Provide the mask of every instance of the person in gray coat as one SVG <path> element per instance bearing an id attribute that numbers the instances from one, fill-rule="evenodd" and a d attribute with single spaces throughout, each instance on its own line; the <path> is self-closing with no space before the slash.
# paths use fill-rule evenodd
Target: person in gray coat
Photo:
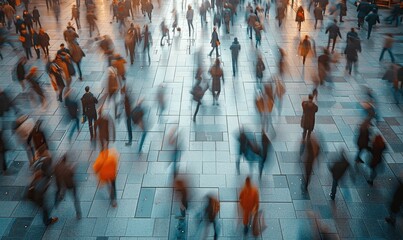
<path id="1" fill-rule="evenodd" d="M 237 72 L 238 68 L 238 59 L 239 53 L 241 49 L 241 46 L 238 41 L 238 38 L 235 37 L 233 42 L 230 47 L 232 59 L 233 75 L 234 76 L 235 76 L 235 72 Z"/>
<path id="2" fill-rule="evenodd" d="M 336 40 L 338 36 L 341 38 L 342 38 L 339 27 L 337 25 L 337 20 L 334 19 L 334 23 L 330 24 L 327 28 L 326 30 L 326 34 L 329 33 L 329 36 L 327 48 L 331 47 L 330 46 L 330 42 L 333 41 L 332 49 L 332 53 L 334 52 L 335 44 L 336 44 Z"/>

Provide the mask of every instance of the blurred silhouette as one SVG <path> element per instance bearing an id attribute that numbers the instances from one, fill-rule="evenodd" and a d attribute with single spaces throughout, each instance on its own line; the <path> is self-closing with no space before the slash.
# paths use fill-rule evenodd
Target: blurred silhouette
<path id="1" fill-rule="evenodd" d="M 313 51 L 312 48 L 310 40 L 308 35 L 305 35 L 305 38 L 300 42 L 298 51 L 299 55 L 303 57 L 303 65 L 305 65 L 306 57 L 307 57 L 309 53 Z"/>
<path id="2" fill-rule="evenodd" d="M 310 94 L 309 99 L 302 102 L 302 106 L 303 112 L 301 120 L 301 126 L 303 129 L 302 139 L 305 140 L 305 138 L 309 139 L 312 131 L 313 131 L 315 123 L 315 115 L 318 110 L 318 106 L 313 102 L 313 96 L 314 95 Z"/>
<path id="3" fill-rule="evenodd" d="M 146 125 L 144 121 L 144 117 L 145 111 L 142 105 L 143 99 L 140 99 L 137 104 L 135 108 L 132 110 L 131 115 L 133 123 L 133 124 L 138 126 L 142 131 L 141 139 L 139 141 L 139 146 L 138 151 L 141 152 L 144 142 L 145 138 L 147 134 L 147 130 Z"/>
<path id="4" fill-rule="evenodd" d="M 4 130 L 0 129 L 0 163 L 3 176 L 7 174 L 7 164 L 6 153 L 8 150 L 7 145 L 6 147 L 6 142 L 4 140 L 3 131 Z"/>
<path id="5" fill-rule="evenodd" d="M 365 162 L 360 157 L 363 150 L 368 150 L 366 151 L 370 152 L 372 151 L 369 145 L 370 139 L 370 134 L 371 120 L 370 118 L 366 118 L 361 124 L 359 130 L 359 134 L 357 140 L 358 151 L 357 154 L 355 161 L 357 163 L 361 163 Z"/>
<path id="6" fill-rule="evenodd" d="M 272 152 L 272 144 L 269 138 L 267 133 L 262 129 L 261 137 L 262 147 L 261 158 L 259 164 L 259 177 L 261 180 L 265 163 L 267 159 L 269 153 Z"/>
<path id="7" fill-rule="evenodd" d="M 279 116 L 281 115 L 282 107 L 283 97 L 286 91 L 285 85 L 281 79 L 277 78 L 275 80 L 275 88 L 274 95 L 275 101 L 274 103 L 277 107 L 278 114 Z"/>
<path id="8" fill-rule="evenodd" d="M 18 136 L 20 142 L 25 149 L 27 153 L 27 157 L 30 164 L 31 165 L 33 164 L 34 160 L 34 151 L 28 141 L 29 137 L 35 126 L 35 122 L 33 119 L 26 115 L 22 115 L 16 119 L 14 128 L 15 132 Z"/>
<path id="9" fill-rule="evenodd" d="M 122 87 L 123 101 L 126 118 L 126 124 L 128 135 L 128 142 L 125 143 L 126 146 L 130 146 L 132 143 L 132 118 L 131 114 L 132 110 L 132 104 L 130 96 L 128 92 L 127 86 L 126 85 Z"/>
<path id="10" fill-rule="evenodd" d="M 46 138 L 45 134 L 41 126 L 42 124 L 42 120 L 37 120 L 34 126 L 27 139 L 27 144 L 32 146 L 34 148 L 32 148 L 36 156 L 40 153 L 49 149 Z M 31 143 L 32 140 L 32 145 Z"/>
<path id="11" fill-rule="evenodd" d="M 372 158 L 370 164 L 369 162 L 370 172 L 369 179 L 367 180 L 368 184 L 372 186 L 374 180 L 377 175 L 376 169 L 382 161 L 382 157 L 383 153 L 386 148 L 386 144 L 382 136 L 378 134 L 374 138 L 372 144 L 372 149 L 371 154 L 372 152 Z"/>
<path id="12" fill-rule="evenodd" d="M 332 175 L 333 180 L 332 185 L 332 187 L 330 195 L 331 199 L 334 200 L 336 194 L 338 183 L 343 177 L 346 171 L 350 166 L 349 162 L 347 160 L 346 154 L 344 150 L 342 150 L 342 153 L 339 160 L 329 167 L 329 169 Z"/>
<path id="13" fill-rule="evenodd" d="M 334 19 L 333 23 L 330 24 L 326 29 L 326 34 L 328 33 L 329 35 L 327 49 L 329 49 L 331 41 L 333 42 L 332 47 L 332 52 L 333 54 L 334 50 L 336 42 L 338 35 L 341 39 L 342 37 L 340 32 L 340 28 L 337 25 L 337 21 L 338 20 Z"/>
<path id="14" fill-rule="evenodd" d="M 184 219 L 186 216 L 186 212 L 188 208 L 188 200 L 189 202 L 188 193 L 188 189 L 186 180 L 181 178 L 175 178 L 174 182 L 174 186 L 175 190 L 179 192 L 180 200 L 180 218 Z"/>
<path id="15" fill-rule="evenodd" d="M 312 174 L 313 168 L 314 165 L 317 160 L 318 156 L 320 152 L 320 147 L 319 143 L 316 138 L 316 137 L 312 136 L 311 137 L 307 139 L 308 140 L 302 142 L 302 144 L 301 148 L 304 149 L 303 155 L 301 156 L 303 160 L 304 164 L 305 172 L 305 183 L 304 188 L 306 192 L 308 190 L 308 186 L 310 182 L 310 178 Z"/>
<path id="16" fill-rule="evenodd" d="M 238 41 L 238 38 L 235 37 L 233 42 L 230 47 L 231 52 L 232 62 L 233 76 L 235 76 L 235 73 L 238 72 L 238 59 L 239 53 L 241 49 L 241 46 Z"/>
<path id="17" fill-rule="evenodd" d="M 95 105 L 98 103 L 97 97 L 96 99 L 90 91 L 90 90 L 89 86 L 86 86 L 85 89 L 86 93 L 83 95 L 81 99 L 83 112 L 83 116 L 84 120 L 88 120 L 89 128 L 91 139 L 93 141 L 96 137 L 96 126 L 93 126 L 93 123 L 96 122 L 97 118 L 97 113 Z"/>
<path id="18" fill-rule="evenodd" d="M 221 90 L 221 78 L 224 83 L 224 73 L 220 65 L 222 64 L 218 58 L 215 61 L 214 65 L 210 68 L 209 72 L 212 77 L 212 86 L 211 88 L 213 96 L 213 105 L 219 105 L 218 100 Z"/>
<path id="19" fill-rule="evenodd" d="M 216 51 L 216 58 L 218 58 L 220 56 L 218 52 L 218 48 L 220 44 L 219 37 L 218 39 L 218 34 L 216 30 L 216 27 L 213 27 L 213 31 L 212 33 L 210 42 L 212 49 L 209 54 L 210 58 L 213 52 L 215 48 Z"/>
<path id="20" fill-rule="evenodd" d="M 299 31 L 301 31 L 301 23 L 305 21 L 305 17 L 304 10 L 302 6 L 299 6 L 297 10 L 296 15 L 295 21 L 297 22 L 298 30 Z"/>
<path id="21" fill-rule="evenodd" d="M 79 120 L 79 115 L 78 117 L 79 109 L 79 105 L 78 101 L 72 98 L 71 95 L 72 91 L 70 90 L 66 92 L 65 97 L 65 105 L 67 109 L 68 116 L 70 117 L 69 122 L 73 121 L 68 137 L 70 143 L 75 130 L 80 131 Z"/>
<path id="22" fill-rule="evenodd" d="M 94 173 L 96 173 L 101 184 L 108 184 L 110 188 L 110 198 L 112 207 L 117 207 L 116 196 L 116 180 L 119 154 L 116 149 L 112 148 L 107 149 L 103 149 L 99 154 L 93 166 Z"/>
<path id="23" fill-rule="evenodd" d="M 72 192 L 74 199 L 74 204 L 76 212 L 76 218 L 80 220 L 82 215 L 81 211 L 80 204 L 78 196 L 76 183 L 74 179 L 75 173 L 75 165 L 67 163 L 67 156 L 68 155 L 64 154 L 55 167 L 54 172 L 56 183 L 57 189 L 55 197 L 55 207 L 57 207 L 59 203 L 63 200 L 67 190 L 69 190 Z"/>
<path id="24" fill-rule="evenodd" d="M 246 177 L 245 184 L 242 189 L 240 193 L 239 199 L 241 208 L 242 210 L 243 218 L 244 232 L 243 230 L 244 236 L 246 236 L 249 230 L 251 217 L 257 213 L 259 209 L 259 192 L 257 188 L 251 183 L 250 177 Z"/>
<path id="25" fill-rule="evenodd" d="M 25 80 L 26 72 L 25 68 L 27 61 L 26 57 L 21 57 L 16 65 L 16 67 L 13 71 L 13 80 L 17 80 L 21 86 L 23 91 L 25 90 L 25 83 L 24 85 Z"/>
<path id="26" fill-rule="evenodd" d="M 392 64 L 395 61 L 394 56 L 392 52 L 392 48 L 394 43 L 394 39 L 392 34 L 387 34 L 385 37 L 383 46 L 380 57 L 379 56 L 379 61 L 382 61 L 385 51 L 389 51 L 388 52 L 391 58 Z"/>
<path id="27" fill-rule="evenodd" d="M 260 147 L 252 140 L 247 136 L 245 130 L 241 127 L 238 139 L 239 141 L 239 154 L 237 158 L 236 163 L 237 174 L 239 175 L 240 173 L 240 162 L 242 158 L 242 155 L 250 164 L 257 161 L 260 162 L 261 160 L 261 155 L 260 157 L 261 152 Z"/>
<path id="28" fill-rule="evenodd" d="M 259 53 L 257 57 L 256 68 L 256 73 L 257 81 L 258 83 L 262 83 L 263 75 L 264 70 L 265 72 L 265 65 L 263 61 L 261 53 L 260 55 Z"/>
<path id="29" fill-rule="evenodd" d="M 63 91 L 65 87 L 65 85 L 62 74 L 63 74 L 63 70 L 54 62 L 51 62 L 49 68 L 49 75 L 51 79 L 53 87 L 57 90 L 58 94 L 57 100 L 61 102 L 62 102 Z"/>
<path id="30" fill-rule="evenodd" d="M 396 216 L 399 212 L 403 201 L 403 183 L 399 181 L 399 183 L 395 191 L 394 192 L 393 198 L 389 206 L 390 210 L 389 209 L 390 214 L 389 216 L 385 218 L 385 221 L 394 226 L 396 222 Z"/>
<path id="31" fill-rule="evenodd" d="M 214 196 L 210 194 L 205 197 L 205 198 L 207 202 L 202 214 L 202 218 L 201 221 L 204 220 L 205 222 L 205 227 L 202 239 L 206 239 L 208 232 L 210 223 L 211 224 L 213 224 L 214 234 L 214 240 L 218 239 L 219 231 L 219 227 L 217 219 L 220 209 L 220 203 L 218 199 Z"/>
<path id="32" fill-rule="evenodd" d="M 158 102 L 159 108 L 159 115 L 162 115 L 164 111 L 166 108 L 166 87 L 162 84 L 160 84 L 158 88 L 157 96 L 156 97 Z"/>
<path id="33" fill-rule="evenodd" d="M 46 99 L 43 90 L 39 84 L 39 83 L 37 79 L 38 78 L 37 73 L 37 67 L 32 67 L 29 72 L 29 73 L 25 78 L 30 85 L 32 89 L 36 94 L 40 98 L 43 109 L 44 108 L 46 107 Z"/>
<path id="34" fill-rule="evenodd" d="M 180 158 L 179 156 L 181 143 L 179 141 L 179 133 L 177 127 L 174 127 L 170 132 L 168 136 L 169 137 L 168 140 L 169 145 L 173 148 L 172 153 L 171 159 L 172 165 L 174 179 L 175 177 L 176 179 L 178 172 L 177 162 L 181 159 Z"/>
<path id="35" fill-rule="evenodd" d="M 111 138 L 112 138 L 114 142 L 116 138 L 116 132 L 114 123 L 111 117 L 107 114 L 103 113 L 103 112 L 102 108 L 99 112 L 99 114 L 98 119 L 97 119 L 95 124 L 98 129 L 98 135 L 101 145 L 101 149 L 103 150 L 108 148 L 110 139 Z"/>

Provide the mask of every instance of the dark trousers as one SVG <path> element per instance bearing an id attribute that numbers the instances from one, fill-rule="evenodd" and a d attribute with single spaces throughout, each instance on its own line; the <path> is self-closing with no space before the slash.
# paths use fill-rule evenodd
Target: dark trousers
<path id="1" fill-rule="evenodd" d="M 367 39 L 369 39 L 371 34 L 373 25 L 372 24 L 368 24 L 368 32 Z"/>
<path id="2" fill-rule="evenodd" d="M 216 57 L 218 57 L 219 56 L 218 51 L 218 46 L 214 46 L 213 48 L 212 46 L 212 49 L 210 53 L 209 54 L 210 57 L 215 48 L 216 52 Z"/>
<path id="3" fill-rule="evenodd" d="M 307 55 L 303 55 L 303 66 L 305 63 Z"/>
<path id="4" fill-rule="evenodd" d="M 89 128 L 91 138 L 92 140 L 95 136 L 96 138 L 96 129 L 95 122 L 97 119 L 97 117 L 89 116 L 87 116 L 87 117 Z M 94 122 L 94 127 L 93 125 Z"/>
<path id="5" fill-rule="evenodd" d="M 338 179 L 337 181 L 334 177 L 332 183 L 331 195 L 332 197 L 336 197 L 335 196 L 337 189 L 338 183 Z"/>
<path id="6" fill-rule="evenodd" d="M 48 11 L 51 6 L 52 8 L 52 0 L 46 0 L 46 4 Z"/>
<path id="7" fill-rule="evenodd" d="M 34 19 L 36 27 L 38 27 L 38 24 L 41 29 L 42 27 L 40 21 L 40 19 L 38 18 L 36 19 Z"/>
<path id="8" fill-rule="evenodd" d="M 111 183 L 110 197 L 111 201 L 116 201 L 116 180 L 111 180 L 110 185 Z"/>
<path id="9" fill-rule="evenodd" d="M 197 120 L 196 119 L 196 116 L 199 110 L 201 103 L 201 101 L 198 101 L 197 104 L 197 106 L 193 116 L 193 121 Z"/>
<path id="10" fill-rule="evenodd" d="M 147 12 L 148 17 L 151 23 L 152 19 L 151 21 L 152 16 L 152 12 Z"/>
<path id="11" fill-rule="evenodd" d="M 7 21 L 7 29 L 10 30 L 13 22 L 13 19 L 12 18 L 8 18 Z"/>
<path id="12" fill-rule="evenodd" d="M 4 153 L 7 153 L 3 151 L 1 152 L 0 153 L 0 164 L 3 166 L 1 166 L 4 173 L 7 169 L 6 154 Z"/>
<path id="13" fill-rule="evenodd" d="M 76 214 L 77 216 L 81 216 L 81 209 L 79 199 L 77 194 L 77 190 L 75 186 L 69 189 L 63 189 L 59 186 L 58 185 L 55 197 L 55 206 L 57 207 L 58 205 L 63 199 L 66 191 L 69 190 L 72 192 L 74 199 L 74 203 Z"/>
<path id="14" fill-rule="evenodd" d="M 213 90 L 212 92 L 214 101 L 218 101 L 219 95 L 220 95 L 220 91 L 215 91 Z"/>
<path id="15" fill-rule="evenodd" d="M 80 64 L 81 66 L 81 61 L 80 61 L 76 62 L 76 63 L 79 74 L 79 78 L 82 79 L 82 73 L 81 68 Z"/>
<path id="16" fill-rule="evenodd" d="M 132 120 L 130 116 L 128 117 L 127 117 L 126 121 L 127 127 L 128 137 L 129 139 L 128 140 L 130 144 L 132 141 Z"/>
<path id="17" fill-rule="evenodd" d="M 189 31 L 189 38 L 191 35 L 191 30 L 195 31 L 194 30 L 193 24 L 193 20 L 187 20 Z"/>
<path id="18" fill-rule="evenodd" d="M 351 75 L 353 65 L 356 65 L 356 61 L 354 61 L 347 59 L 346 71 L 347 69 L 350 75 Z"/>
<path id="19" fill-rule="evenodd" d="M 41 46 L 45 55 L 45 56 L 49 56 L 49 50 L 48 46 Z"/>
<path id="20" fill-rule="evenodd" d="M 364 25 L 364 18 L 358 18 L 358 28 L 359 28 Z"/>
<path id="21" fill-rule="evenodd" d="M 144 143 L 145 139 L 147 133 L 145 129 L 143 129 L 143 131 L 139 144 L 139 151 L 141 151 Z"/>
<path id="22" fill-rule="evenodd" d="M 70 142 L 71 140 L 75 130 L 77 129 L 79 132 L 79 119 L 80 118 L 76 117 L 71 119 L 73 120 L 72 126 L 70 130 L 70 133 L 68 138 Z"/>
<path id="23" fill-rule="evenodd" d="M 234 57 L 232 59 L 233 76 L 235 76 L 235 74 L 238 70 L 238 59 Z"/>
<path id="24" fill-rule="evenodd" d="M 31 47 L 27 47 L 23 48 L 25 49 L 26 56 L 29 61 L 30 57 L 32 58 L 33 56 L 32 57 Z"/>
<path id="25" fill-rule="evenodd" d="M 37 48 L 38 47 L 34 47 L 35 53 L 36 51 L 37 59 L 41 58 L 40 57 L 40 51 L 39 47 Z"/>
<path id="26" fill-rule="evenodd" d="M 336 40 L 336 38 L 330 38 L 329 36 L 327 48 L 331 47 L 330 46 L 331 41 L 333 41 L 332 48 L 332 53 L 334 51 Z"/>
<path id="27" fill-rule="evenodd" d="M 385 51 L 388 51 L 389 55 L 390 55 L 392 63 L 394 62 L 394 56 L 391 50 L 391 48 L 383 48 L 379 59 L 380 62 L 383 58 Z"/>

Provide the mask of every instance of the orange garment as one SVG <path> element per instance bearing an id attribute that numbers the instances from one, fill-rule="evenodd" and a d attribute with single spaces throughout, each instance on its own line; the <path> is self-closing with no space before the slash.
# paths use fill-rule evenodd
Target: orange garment
<path id="1" fill-rule="evenodd" d="M 251 185 L 245 185 L 242 190 L 240 194 L 240 204 L 243 211 L 243 224 L 246 225 L 248 224 L 251 216 L 251 214 L 256 213 L 259 208 L 259 193 L 257 188 Z"/>
<path id="2" fill-rule="evenodd" d="M 109 149 L 108 149 L 101 151 L 93 166 L 93 171 L 97 174 L 99 179 L 101 183 L 108 182 L 116 179 L 117 171 L 118 156 L 119 156 L 118 152 L 113 148 Z"/>

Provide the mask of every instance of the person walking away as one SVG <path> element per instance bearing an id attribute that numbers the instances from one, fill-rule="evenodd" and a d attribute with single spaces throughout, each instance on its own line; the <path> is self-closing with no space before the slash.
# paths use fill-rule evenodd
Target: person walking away
<path id="1" fill-rule="evenodd" d="M 26 57 L 29 61 L 30 57 L 33 58 L 31 50 L 32 44 L 32 37 L 30 33 L 26 30 L 22 30 L 19 39 L 22 44 L 22 47 L 24 48 L 26 55 Z"/>
<path id="2" fill-rule="evenodd" d="M 218 47 L 220 44 L 219 37 L 218 39 L 218 34 L 216 30 L 216 27 L 214 27 L 213 30 L 211 37 L 211 39 L 210 43 L 212 47 L 212 49 L 209 54 L 210 58 L 212 54 L 215 48 L 216 51 L 216 55 L 217 59 L 220 55 L 218 53 Z"/>
<path id="3" fill-rule="evenodd" d="M 86 93 L 82 96 L 81 101 L 82 103 L 83 115 L 88 121 L 89 128 L 91 139 L 93 141 L 96 136 L 96 125 L 94 128 L 93 124 L 97 119 L 96 105 L 98 101 L 93 95 L 90 91 L 90 90 L 89 86 L 85 86 L 85 91 Z"/>
<path id="4" fill-rule="evenodd" d="M 80 13 L 79 8 L 75 5 L 73 3 L 72 8 L 72 15 L 70 21 L 72 21 L 74 19 L 76 23 L 77 28 L 79 29 L 81 28 L 80 19 Z"/>
<path id="5" fill-rule="evenodd" d="M 261 131 L 262 137 L 261 135 L 262 147 L 261 158 L 259 164 L 259 179 L 261 180 L 264 167 L 267 160 L 268 155 L 271 150 L 272 146 L 272 144 L 268 136 L 268 135 L 262 127 L 262 133 Z"/>
<path id="6" fill-rule="evenodd" d="M 329 35 L 327 48 L 329 49 L 330 45 L 330 42 L 333 41 L 332 49 L 332 53 L 334 53 L 334 50 L 336 42 L 338 35 L 341 39 L 342 38 L 339 27 L 337 25 L 337 20 L 334 20 L 334 22 L 328 26 L 325 33 Z"/>
<path id="7" fill-rule="evenodd" d="M 78 101 L 77 101 L 71 97 L 71 90 L 69 90 L 65 95 L 65 107 L 67 108 L 67 112 L 71 122 L 72 121 L 73 121 L 68 137 L 69 142 L 71 142 L 75 129 L 76 130 L 80 133 L 79 119 L 78 115 L 79 111 L 78 106 L 79 105 Z"/>
<path id="8" fill-rule="evenodd" d="M 113 121 L 108 114 L 103 113 L 102 108 L 99 113 L 99 116 L 96 122 L 96 125 L 98 129 L 98 135 L 101 145 L 101 149 L 107 149 L 109 148 L 109 144 L 110 138 L 112 138 L 114 142 L 116 138 L 116 133 L 115 126 L 113 122 Z"/>
<path id="9" fill-rule="evenodd" d="M 367 39 L 371 38 L 370 37 L 373 26 L 377 24 L 375 23 L 380 23 L 379 15 L 377 14 L 375 9 L 364 19 L 367 21 L 368 25 L 368 32 Z"/>
<path id="10" fill-rule="evenodd" d="M 207 238 L 208 230 L 209 224 L 213 224 L 214 234 L 214 240 L 218 239 L 219 232 L 219 228 L 217 220 L 217 217 L 220 210 L 220 203 L 218 199 L 212 195 L 210 195 L 210 194 L 206 196 L 207 202 L 207 204 L 204 210 L 203 216 L 207 223 L 203 236 L 203 240 Z"/>
<path id="11" fill-rule="evenodd" d="M 254 27 L 255 35 L 256 43 L 255 48 L 258 48 L 258 44 L 260 47 L 261 43 L 261 37 L 262 39 L 261 31 L 263 30 L 263 26 L 257 21 L 256 20 Z"/>
<path id="12" fill-rule="evenodd" d="M 390 212 L 389 216 L 385 218 L 385 221 L 393 226 L 395 225 L 396 221 L 396 216 L 399 212 L 403 202 L 403 183 L 401 182 L 399 182 L 399 184 L 395 191 L 394 192 L 393 198 L 390 204 L 389 209 L 390 209 L 389 212 Z"/>
<path id="13" fill-rule="evenodd" d="M 344 52 L 346 56 L 347 63 L 345 68 L 351 76 L 351 74 L 353 66 L 354 64 L 355 70 L 356 72 L 357 70 L 357 64 L 356 64 L 358 60 L 358 51 L 361 52 L 361 45 L 359 40 L 352 41 L 350 41 L 348 42 L 344 51 Z"/>
<path id="14" fill-rule="evenodd" d="M 189 37 L 191 37 L 191 32 L 193 31 L 194 33 L 193 19 L 194 15 L 194 11 L 191 6 L 192 5 L 188 5 L 188 9 L 186 13 L 186 17 L 189 31 Z"/>
<path id="15" fill-rule="evenodd" d="M 315 24 L 314 26 L 315 30 L 317 28 L 317 24 L 319 20 L 321 21 L 321 25 L 323 25 L 323 11 L 322 9 L 318 4 L 314 9 Z"/>
<path id="16" fill-rule="evenodd" d="M 311 43 L 307 34 L 304 39 L 304 40 L 301 41 L 299 45 L 299 51 L 298 49 L 299 55 L 303 57 L 303 65 L 305 65 L 306 58 L 308 54 L 312 51 Z"/>
<path id="17" fill-rule="evenodd" d="M 226 33 L 229 34 L 230 32 L 230 28 L 231 14 L 231 10 L 229 8 L 225 8 L 223 12 L 223 16 L 226 29 Z"/>
<path id="18" fill-rule="evenodd" d="M 94 12 L 92 11 L 87 11 L 87 16 L 86 16 L 89 27 L 89 33 L 91 38 L 92 36 L 92 32 L 96 30 L 94 29 L 97 29 L 98 35 L 100 34 L 99 29 L 97 26 L 96 22 L 97 18 Z"/>
<path id="19" fill-rule="evenodd" d="M 370 118 L 366 118 L 361 124 L 359 130 L 359 134 L 357 140 L 357 144 L 358 150 L 357 155 L 355 161 L 357 163 L 364 163 L 364 162 L 361 158 L 361 154 L 363 150 L 368 150 L 366 151 L 371 152 L 372 150 L 369 145 L 370 141 L 370 132 L 371 120 Z"/>
<path id="20" fill-rule="evenodd" d="M 126 73 L 125 64 L 127 63 L 126 61 L 120 54 L 116 53 L 115 55 L 114 53 L 114 59 L 112 62 L 112 66 L 116 69 L 117 73 L 117 75 L 119 78 L 119 80 L 124 82 L 126 79 L 125 75 Z"/>
<path id="21" fill-rule="evenodd" d="M 132 0 L 125 0 L 125 6 L 128 13 L 130 13 L 130 14 L 132 18 L 133 21 L 134 19 L 134 17 L 132 5 Z"/>
<path id="22" fill-rule="evenodd" d="M 150 51 L 150 45 L 152 42 L 152 38 L 151 33 L 147 24 L 146 24 L 143 29 L 143 45 L 144 43 L 143 51 L 144 53 L 147 49 L 147 52 L 149 64 L 151 64 Z"/>
<path id="23" fill-rule="evenodd" d="M 371 10 L 371 7 L 369 3 L 365 1 L 360 1 L 360 2 L 357 8 L 358 16 L 357 14 L 358 25 L 358 29 L 360 29 L 360 27 L 364 25 L 364 20 L 367 15 L 368 15 Z"/>
<path id="24" fill-rule="evenodd" d="M 22 88 L 23 92 L 25 89 L 25 84 L 24 84 L 26 73 L 25 68 L 26 62 L 27 64 L 27 59 L 25 57 L 21 57 L 18 62 L 15 70 L 16 76 L 17 79 Z"/>
<path id="25" fill-rule="evenodd" d="M 309 140 L 312 130 L 313 131 L 315 123 L 315 115 L 318 110 L 318 106 L 313 102 L 313 96 L 314 95 L 310 94 L 309 99 L 302 102 L 302 106 L 303 112 L 301 120 L 301 126 L 303 129 L 302 140 L 308 139 Z"/>
<path id="26" fill-rule="evenodd" d="M 253 11 L 254 10 L 250 10 L 250 12 L 247 19 L 247 34 L 249 34 L 249 39 L 252 39 L 252 31 L 255 25 L 255 22 L 259 20 L 257 16 Z"/>
<path id="27" fill-rule="evenodd" d="M 65 87 L 65 85 L 62 74 L 62 69 L 55 63 L 51 63 L 50 65 L 49 74 L 56 84 L 58 92 L 58 101 L 61 102 L 62 102 L 63 91 Z"/>
<path id="28" fill-rule="evenodd" d="M 308 190 L 308 186 L 310 182 L 310 178 L 313 170 L 313 167 L 315 163 L 320 152 L 320 147 L 318 142 L 316 138 L 315 137 L 311 137 L 302 145 L 305 145 L 304 157 L 305 159 L 304 163 L 305 171 L 305 183 L 304 188 L 306 192 Z"/>
<path id="29" fill-rule="evenodd" d="M 337 4 L 337 8 L 339 11 L 339 20 L 340 22 L 344 22 L 343 20 L 343 16 L 346 16 L 347 12 L 347 9 L 346 0 L 342 0 Z"/>
<path id="30" fill-rule="evenodd" d="M 151 18 L 152 18 L 153 4 L 152 5 L 151 0 L 147 2 L 145 6 L 145 11 L 147 14 L 151 24 L 152 21 Z"/>
<path id="31" fill-rule="evenodd" d="M 33 23 L 34 21 L 36 26 L 38 29 L 38 24 L 40 29 L 41 28 L 42 28 L 40 20 L 40 15 L 39 11 L 35 5 L 32 13 L 33 21 Z"/>
<path id="32" fill-rule="evenodd" d="M 23 15 L 24 23 L 26 27 L 27 27 L 29 32 L 30 32 L 33 27 L 33 18 L 31 14 L 26 10 L 24 10 Z"/>
<path id="33" fill-rule="evenodd" d="M 380 56 L 379 61 L 382 61 L 385 51 L 389 51 L 388 52 L 391 58 L 392 64 L 395 61 L 394 56 L 392 52 L 392 48 L 394 43 L 394 39 L 392 34 L 388 34 L 385 36 L 383 48 Z"/>
<path id="34" fill-rule="evenodd" d="M 10 30 L 13 22 L 14 22 L 14 16 L 16 13 L 15 9 L 10 5 L 11 4 L 6 3 L 3 8 L 4 13 L 7 19 L 7 29 Z"/>
<path id="35" fill-rule="evenodd" d="M 38 38 L 39 44 L 41 47 L 44 53 L 45 57 L 48 57 L 49 55 L 50 38 L 48 34 L 41 28 L 39 31 Z"/>
<path id="36" fill-rule="evenodd" d="M 127 86 L 125 86 L 122 88 L 123 100 L 124 108 L 126 116 L 126 124 L 128 135 L 128 142 L 125 143 L 126 146 L 128 146 L 132 145 L 132 118 L 131 114 L 132 110 L 131 100 L 129 95 L 128 93 Z"/>
<path id="37" fill-rule="evenodd" d="M 243 212 L 244 237 L 245 236 L 246 236 L 249 230 L 250 222 L 251 217 L 258 212 L 259 208 L 259 193 L 257 187 L 253 186 L 251 182 L 250 177 L 246 177 L 245 184 L 240 193 L 239 199 L 241 208 Z"/>
<path id="38" fill-rule="evenodd" d="M 332 175 L 332 185 L 331 192 L 329 195 L 332 200 L 334 200 L 335 199 L 338 183 L 342 178 L 350 166 L 350 165 L 345 154 L 345 152 L 343 149 L 340 160 L 336 161 L 329 169 Z"/>
<path id="39" fill-rule="evenodd" d="M 31 31 L 32 40 L 33 46 L 37 56 L 37 59 L 40 59 L 40 49 L 39 38 L 39 34 L 34 30 L 36 29 L 32 28 Z"/>
<path id="40" fill-rule="evenodd" d="M 224 83 L 224 74 L 222 69 L 220 65 L 221 65 L 221 63 L 219 59 L 217 58 L 214 64 L 210 69 L 209 72 L 212 77 L 212 87 L 213 101 L 213 105 L 219 105 L 218 100 L 221 90 L 221 78 Z"/>
<path id="41" fill-rule="evenodd" d="M 144 120 L 145 111 L 142 105 L 143 99 L 139 100 L 136 106 L 132 111 L 131 114 L 132 120 L 134 125 L 137 125 L 142 131 L 142 135 L 139 142 L 139 146 L 138 151 L 141 152 L 145 139 L 145 138 L 147 134 L 147 129 Z"/>
<path id="42" fill-rule="evenodd" d="M 305 21 L 305 19 L 304 10 L 302 6 L 298 6 L 300 7 L 298 8 L 296 13 L 296 17 L 295 21 L 296 21 L 298 26 L 298 30 L 301 31 L 301 23 Z"/>
<path id="43" fill-rule="evenodd" d="M 382 155 L 386 148 L 386 145 L 383 137 L 379 134 L 374 137 L 374 139 L 372 143 L 372 149 L 371 154 L 372 152 L 372 157 L 371 161 L 369 165 L 370 169 L 370 174 L 369 178 L 366 182 L 370 185 L 373 186 L 373 182 L 375 178 L 377 175 L 376 169 L 382 161 Z"/>
<path id="44" fill-rule="evenodd" d="M 108 149 L 102 149 L 93 166 L 93 171 L 97 174 L 99 182 L 102 184 L 108 184 L 110 189 L 110 195 L 111 205 L 113 208 L 117 208 L 116 193 L 116 180 L 118 163 L 119 155 L 116 149 L 112 148 Z"/>
<path id="45" fill-rule="evenodd" d="M 79 45 L 75 43 L 74 43 L 69 46 L 70 50 L 71 59 L 72 59 L 74 63 L 76 63 L 77 68 L 79 73 L 79 80 L 81 81 L 83 80 L 81 68 L 81 64 L 82 58 L 86 56 L 85 54 Z"/>
<path id="46" fill-rule="evenodd" d="M 233 76 L 235 76 L 235 73 L 238 72 L 238 59 L 239 53 L 241 49 L 241 46 L 238 41 L 238 38 L 235 37 L 233 42 L 230 47 L 231 52 L 232 62 Z"/>
<path id="47" fill-rule="evenodd" d="M 208 84 L 204 84 L 204 83 L 201 78 L 199 82 L 198 80 L 196 84 L 193 88 L 191 92 L 191 93 L 193 96 L 193 100 L 197 102 L 196 110 L 195 111 L 193 117 L 193 122 L 196 122 L 196 116 L 198 112 L 204 95 L 208 88 Z"/>
<path id="48" fill-rule="evenodd" d="M 319 83 L 321 86 L 328 77 L 330 73 L 331 68 L 330 64 L 331 60 L 330 54 L 327 48 L 324 48 L 323 50 L 323 54 L 318 57 L 318 71 Z"/>
<path id="49" fill-rule="evenodd" d="M 257 58 L 256 67 L 256 75 L 258 83 L 262 83 L 263 75 L 264 70 L 265 72 L 265 65 L 262 58 L 261 54 L 259 54 Z"/>
<path id="50" fill-rule="evenodd" d="M 55 167 L 54 172 L 56 183 L 57 189 L 55 197 L 55 207 L 57 207 L 64 197 L 67 190 L 71 191 L 73 195 L 74 199 L 74 203 L 76 214 L 76 219 L 81 219 L 82 215 L 81 210 L 77 189 L 77 185 L 74 179 L 75 173 L 75 165 L 67 163 L 67 156 L 68 155 L 64 154 Z"/>

